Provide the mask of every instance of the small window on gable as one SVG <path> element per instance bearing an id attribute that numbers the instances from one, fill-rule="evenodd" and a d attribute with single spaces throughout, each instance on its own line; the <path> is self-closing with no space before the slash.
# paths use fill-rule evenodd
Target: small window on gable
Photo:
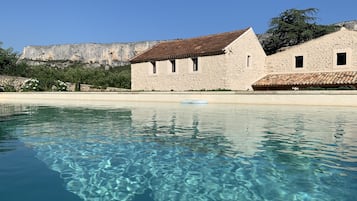
<path id="1" fill-rule="evenodd" d="M 342 53 L 337 53 L 337 65 L 346 65 L 347 61 L 346 57 L 346 55 L 347 57 L 346 52 Z"/>
<path id="2" fill-rule="evenodd" d="M 251 56 L 249 55 L 247 56 L 246 67 L 250 67 L 251 63 Z"/>
<path id="3" fill-rule="evenodd" d="M 295 67 L 298 68 L 302 68 L 303 66 L 303 56 L 295 56 Z"/>
<path id="4" fill-rule="evenodd" d="M 154 61 L 151 62 L 152 66 L 152 73 L 155 74 L 157 73 L 156 64 L 156 62 Z"/>
<path id="5" fill-rule="evenodd" d="M 174 60 L 170 60 L 172 71 L 172 73 L 175 73 L 176 71 L 176 61 Z"/>
<path id="6" fill-rule="evenodd" d="M 192 58 L 193 66 L 193 71 L 198 71 L 198 59 L 196 58 Z"/>

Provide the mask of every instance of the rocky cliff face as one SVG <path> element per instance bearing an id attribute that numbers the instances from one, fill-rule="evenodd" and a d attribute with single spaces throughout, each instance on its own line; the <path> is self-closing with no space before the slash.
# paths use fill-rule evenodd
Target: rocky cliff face
<path id="1" fill-rule="evenodd" d="M 81 44 L 49 45 L 51 46 L 29 46 L 25 47 L 21 56 L 19 59 L 33 65 L 46 64 L 50 63 L 57 66 L 61 63 L 63 68 L 70 63 L 76 62 L 80 62 L 92 67 L 107 66 L 120 66 L 124 65 L 129 64 L 129 59 L 138 54 L 146 50 L 159 42 L 160 41 L 145 41 L 147 42 L 124 43 L 100 44 L 91 43 Z"/>
<path id="2" fill-rule="evenodd" d="M 347 21 L 334 24 L 334 25 L 342 27 L 344 27 L 350 30 L 354 30 L 357 31 L 357 20 L 353 20 L 351 21 Z"/>

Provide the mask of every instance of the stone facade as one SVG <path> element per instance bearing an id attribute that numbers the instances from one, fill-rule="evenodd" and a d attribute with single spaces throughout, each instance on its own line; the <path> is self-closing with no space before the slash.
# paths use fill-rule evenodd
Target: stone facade
<path id="1" fill-rule="evenodd" d="M 357 31 L 348 30 L 343 28 L 341 30 L 315 39 L 299 45 L 293 46 L 281 52 L 271 55 L 266 58 L 266 68 L 268 73 L 299 73 L 322 72 L 354 71 L 357 70 Z M 337 53 L 346 53 L 346 65 L 337 65 Z M 296 57 L 302 56 L 303 62 L 303 67 L 296 67 Z"/>
<path id="2" fill-rule="evenodd" d="M 198 71 L 193 71 L 193 58 L 189 57 L 180 59 L 175 59 L 176 72 L 172 72 L 172 60 L 155 61 L 156 73 L 153 72 L 153 62 L 148 62 L 132 63 L 131 68 L 132 86 L 132 90 L 153 90 L 168 91 L 172 90 L 176 91 L 197 90 L 216 90 L 220 89 L 239 90 L 247 90 L 251 89 L 251 83 L 264 75 L 265 75 L 264 65 L 265 59 L 265 54 L 252 28 L 250 28 L 232 42 L 228 46 L 224 47 L 224 54 L 197 57 L 198 65 Z"/>
<path id="3" fill-rule="evenodd" d="M 270 56 L 266 56 L 253 30 L 250 28 L 224 48 L 224 53 L 216 55 L 207 55 L 197 57 L 199 66 L 198 71 L 193 71 L 193 61 L 191 57 L 175 59 L 176 67 L 176 72 L 171 72 L 172 64 L 172 59 L 161 60 L 155 61 L 156 65 L 156 73 L 153 73 L 153 61 L 140 61 L 132 63 L 132 90 L 144 90 L 149 91 L 153 90 L 166 91 L 211 90 L 223 89 L 236 90 L 250 90 L 257 82 L 263 78 L 268 82 L 269 88 L 273 89 L 275 84 L 280 86 L 276 89 L 293 89 L 288 83 L 292 83 L 302 88 L 310 86 L 336 87 L 341 86 L 355 86 L 357 80 L 350 82 L 345 75 L 349 75 L 357 71 L 357 32 L 343 28 L 339 31 L 317 38 L 299 45 L 290 47 Z M 312 79 L 316 78 L 326 72 L 330 72 L 329 76 L 331 80 L 318 83 L 310 83 L 307 78 Z M 290 76 L 297 73 L 305 73 L 304 76 Z M 150 59 L 150 50 L 143 58 Z M 280 76 L 266 77 L 273 74 Z M 302 80 L 301 77 L 308 77 Z M 193 46 L 191 48 L 195 49 L 197 47 Z"/>
<path id="4" fill-rule="evenodd" d="M 144 91 L 152 90 L 168 91 L 172 90 L 176 91 L 193 90 L 197 90 L 227 88 L 227 84 L 225 78 L 225 70 L 219 67 L 225 62 L 225 55 L 215 55 L 217 56 L 201 57 L 198 58 L 198 71 L 193 71 L 193 62 L 191 58 L 181 59 L 176 59 L 176 72 L 171 72 L 171 62 L 167 60 L 156 62 L 156 72 L 154 75 L 152 64 L 149 62 L 133 64 L 131 66 L 131 71 L 132 83 L 131 90 L 146 90 Z"/>
<path id="5" fill-rule="evenodd" d="M 251 84 L 266 74 L 265 65 L 265 59 L 266 55 L 263 49 L 258 40 L 256 35 L 252 29 L 250 29 L 244 34 L 239 38 L 227 47 L 227 53 L 225 56 L 225 60 L 226 62 L 224 67 L 226 70 L 226 75 L 228 84 L 227 89 L 236 90 L 251 90 Z"/>

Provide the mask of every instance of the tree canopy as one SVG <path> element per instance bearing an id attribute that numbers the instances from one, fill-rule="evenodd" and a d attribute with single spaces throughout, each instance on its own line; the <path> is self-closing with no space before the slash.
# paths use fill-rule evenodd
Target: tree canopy
<path id="1" fill-rule="evenodd" d="M 313 16 L 319 11 L 315 8 L 309 8 L 301 10 L 294 9 L 290 9 L 283 12 L 277 17 L 272 18 L 270 22 L 270 26 L 267 32 L 269 36 L 263 43 L 263 47 L 265 51 L 268 55 L 272 54 L 276 52 L 281 48 L 299 44 L 332 32 L 336 30 L 336 26 L 326 25 L 318 25 L 315 23 L 316 17 Z"/>
<path id="2" fill-rule="evenodd" d="M 2 74 L 6 69 L 11 68 L 16 66 L 17 58 L 18 60 L 18 55 L 15 53 L 14 53 L 12 48 L 4 49 L 2 47 L 2 42 L 0 42 L 0 74 Z"/>

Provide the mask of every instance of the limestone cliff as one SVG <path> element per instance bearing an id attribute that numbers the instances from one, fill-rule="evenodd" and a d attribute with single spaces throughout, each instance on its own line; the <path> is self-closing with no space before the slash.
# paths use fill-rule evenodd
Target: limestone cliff
<path id="1" fill-rule="evenodd" d="M 357 31 L 357 20 L 353 20 L 351 21 L 347 21 L 334 24 L 334 25 L 347 28 L 348 29 Z"/>
<path id="2" fill-rule="evenodd" d="M 65 67 L 67 62 L 80 62 L 92 67 L 107 66 L 120 66 L 124 65 L 129 64 L 129 59 L 138 54 L 146 50 L 159 42 L 160 41 L 144 41 L 146 42 L 123 43 L 101 44 L 92 43 L 78 44 L 51 45 L 47 46 L 29 46 L 25 47 L 21 56 L 20 55 L 20 60 L 28 63 L 34 65 L 44 64 L 47 63 L 54 64 L 57 66 Z"/>

